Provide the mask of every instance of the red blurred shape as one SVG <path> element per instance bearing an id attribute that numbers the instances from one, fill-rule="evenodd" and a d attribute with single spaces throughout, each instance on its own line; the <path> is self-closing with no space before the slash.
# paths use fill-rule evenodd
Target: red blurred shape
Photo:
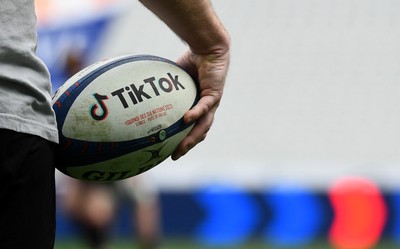
<path id="1" fill-rule="evenodd" d="M 329 237 L 331 244 L 334 248 L 345 249 L 360 249 L 373 248 L 380 238 L 387 218 L 387 209 L 384 200 L 378 187 L 370 180 L 358 177 L 351 177 L 341 179 L 332 186 L 329 191 L 329 196 L 334 212 L 334 218 L 332 226 L 329 233 Z"/>

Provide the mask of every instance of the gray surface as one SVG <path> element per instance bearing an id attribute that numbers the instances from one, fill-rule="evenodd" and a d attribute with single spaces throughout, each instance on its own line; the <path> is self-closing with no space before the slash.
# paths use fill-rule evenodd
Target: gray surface
<path id="1" fill-rule="evenodd" d="M 399 166 L 400 158 L 400 26 L 400 1 L 382 0 L 326 0 L 322 1 L 306 0 L 215 0 L 214 5 L 232 36 L 232 62 L 224 98 L 208 139 L 179 162 L 166 162 L 150 172 L 162 186 L 174 188 L 194 186 L 215 181 L 234 183 L 256 188 L 282 181 L 298 182 L 309 185 L 326 187 L 334 180 L 347 175 L 357 175 L 366 176 L 385 186 L 397 186 L 400 176 Z M 186 49 L 182 42 L 156 18 L 135 1 L 123 16 L 116 21 L 104 45 L 102 56 L 106 57 L 127 53 L 149 53 L 174 59 Z"/>

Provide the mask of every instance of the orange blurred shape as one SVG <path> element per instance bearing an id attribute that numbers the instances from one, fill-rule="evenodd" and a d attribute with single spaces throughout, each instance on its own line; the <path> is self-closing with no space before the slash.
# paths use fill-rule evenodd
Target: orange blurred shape
<path id="1" fill-rule="evenodd" d="M 49 16 L 52 11 L 54 7 L 53 2 L 49 0 L 35 0 L 35 5 L 36 15 L 38 16 L 38 20 L 43 22 L 48 20 Z"/>
<path id="2" fill-rule="evenodd" d="M 329 191 L 329 198 L 333 208 L 334 214 L 334 219 L 329 234 L 329 239 L 332 246 L 339 249 L 362 249 L 373 248 L 380 239 L 387 217 L 387 208 L 379 188 L 371 181 L 367 179 L 359 177 L 347 177 L 340 180 L 333 184 Z"/>
<path id="3" fill-rule="evenodd" d="M 82 14 L 82 10 L 86 14 L 94 14 L 91 12 L 100 11 L 106 11 L 108 7 L 123 1 L 117 0 L 71 0 L 67 1 L 61 0 L 35 0 L 35 9 L 39 24 L 40 23 L 47 23 L 53 21 L 61 16 L 67 16 L 73 18 L 78 13 Z M 78 9 L 79 6 L 85 6 L 85 7 Z"/>

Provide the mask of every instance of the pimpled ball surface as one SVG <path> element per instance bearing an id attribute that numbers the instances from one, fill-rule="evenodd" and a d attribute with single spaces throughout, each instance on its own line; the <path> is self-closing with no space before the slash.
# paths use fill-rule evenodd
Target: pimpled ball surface
<path id="1" fill-rule="evenodd" d="M 57 168 L 62 172 L 74 178 L 90 181 L 114 181 L 124 179 L 142 173 L 162 162 L 172 154 L 180 142 L 190 131 L 193 125 L 183 123 L 183 116 L 197 101 L 198 95 L 196 83 L 187 73 L 173 62 L 159 57 L 147 55 L 139 56 L 126 56 L 110 59 L 96 63 L 82 70 L 72 77 L 58 89 L 53 98 L 53 109 L 55 110 L 58 126 L 60 141 L 57 151 Z"/>

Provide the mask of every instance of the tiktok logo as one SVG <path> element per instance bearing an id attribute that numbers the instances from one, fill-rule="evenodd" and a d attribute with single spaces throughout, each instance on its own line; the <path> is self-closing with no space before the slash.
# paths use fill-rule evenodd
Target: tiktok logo
<path id="1" fill-rule="evenodd" d="M 106 119 L 108 115 L 108 111 L 107 107 L 104 102 L 107 98 L 108 100 L 108 96 L 95 93 L 93 96 L 97 100 L 98 104 L 95 104 L 91 107 L 90 112 L 92 118 L 98 121 L 100 121 Z M 99 107 L 100 105 L 100 109 L 99 111 Z"/>

